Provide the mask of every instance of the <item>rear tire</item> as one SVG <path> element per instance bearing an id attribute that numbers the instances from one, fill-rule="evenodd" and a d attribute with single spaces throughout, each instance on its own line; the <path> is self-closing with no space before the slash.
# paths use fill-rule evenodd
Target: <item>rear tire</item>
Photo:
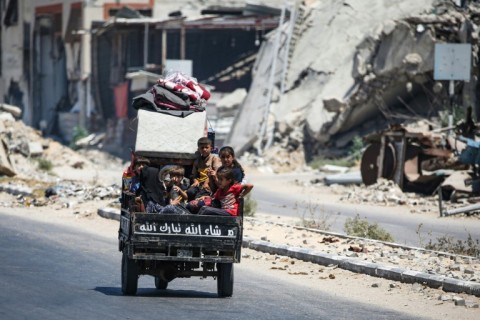
<path id="1" fill-rule="evenodd" d="M 168 285 L 168 282 L 163 280 L 159 277 L 155 277 L 155 285 L 156 289 L 163 290 L 167 289 Z"/>
<path id="2" fill-rule="evenodd" d="M 138 268 L 134 260 L 129 258 L 124 249 L 122 259 L 122 267 L 121 274 L 122 280 L 122 291 L 123 295 L 135 295 L 137 291 L 138 281 Z"/>
<path id="3" fill-rule="evenodd" d="M 233 293 L 234 276 L 233 263 L 217 263 L 217 292 L 219 297 L 231 297 Z"/>

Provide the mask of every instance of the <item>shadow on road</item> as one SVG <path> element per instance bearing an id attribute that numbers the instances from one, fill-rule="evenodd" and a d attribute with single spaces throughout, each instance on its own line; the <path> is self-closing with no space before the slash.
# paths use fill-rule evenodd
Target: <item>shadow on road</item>
<path id="1" fill-rule="evenodd" d="M 138 289 L 136 296 L 145 297 L 165 297 L 188 298 L 217 298 L 217 293 L 201 292 L 193 290 L 160 290 L 149 288 L 143 289 Z M 121 291 L 121 287 L 95 287 L 93 290 L 104 294 L 110 296 L 123 296 Z"/>

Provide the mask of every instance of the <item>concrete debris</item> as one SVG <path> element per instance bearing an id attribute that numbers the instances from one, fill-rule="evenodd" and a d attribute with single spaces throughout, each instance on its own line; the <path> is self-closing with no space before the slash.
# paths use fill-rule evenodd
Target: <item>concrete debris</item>
<path id="1" fill-rule="evenodd" d="M 479 304 L 474 302 L 475 301 L 468 301 L 467 299 L 466 303 L 466 307 L 469 308 L 477 308 L 477 309 L 479 308 Z"/>
<path id="2" fill-rule="evenodd" d="M 105 133 L 101 133 L 97 134 L 93 133 L 85 137 L 80 139 L 75 142 L 75 146 L 79 147 L 98 146 L 102 143 L 105 138 L 106 134 Z"/>
<path id="3" fill-rule="evenodd" d="M 465 299 L 462 298 L 457 296 L 455 296 L 454 295 L 453 300 L 456 306 L 465 306 Z"/>
<path id="4" fill-rule="evenodd" d="M 26 186 L 15 185 L 11 184 L 0 184 L 0 191 L 10 193 L 8 194 L 17 195 L 31 197 L 33 196 L 33 190 L 30 188 Z"/>
<path id="5" fill-rule="evenodd" d="M 7 112 L 9 113 L 16 118 L 20 118 L 22 113 L 22 111 L 19 107 L 11 105 L 4 103 L 0 103 L 0 111 Z"/>
<path id="6" fill-rule="evenodd" d="M 64 182 L 47 188 L 37 184 L 35 189 L 25 186 L 17 184 L 0 184 L 0 191 L 8 193 L 13 195 L 17 195 L 17 201 L 11 204 L 11 206 L 43 206 L 58 203 L 67 208 L 75 207 L 76 204 L 94 200 L 103 200 L 108 199 L 117 200 L 120 196 L 120 186 L 118 185 L 96 187 L 84 184 L 80 184 L 72 182 Z"/>
<path id="7" fill-rule="evenodd" d="M 282 30 L 287 29 L 287 23 L 295 23 L 289 44 L 284 38 L 280 43 L 280 52 L 275 52 L 277 30 L 268 35 L 263 43 L 255 63 L 251 88 L 242 105 L 226 143 L 234 147 L 238 154 L 255 149 L 269 155 L 268 148 L 279 148 L 302 153 L 308 159 L 329 149 L 344 148 L 351 145 L 353 136 L 361 136 L 386 128 L 391 123 L 400 123 L 425 118 L 432 119 L 449 103 L 448 88 L 432 78 L 435 43 L 471 43 L 473 52 L 479 51 L 478 38 L 479 10 L 476 3 L 471 2 L 468 9 L 457 8 L 449 2 L 431 0 L 425 1 L 407 0 L 392 5 L 387 1 L 365 2 L 347 1 L 340 5 L 333 1 L 327 2 L 317 0 L 301 6 L 297 20 L 285 23 Z M 470 82 L 456 86 L 456 91 L 463 100 L 475 105 L 476 81 L 474 77 Z M 268 80 L 274 58 L 277 62 L 274 82 Z M 267 104 L 265 92 L 272 92 L 272 103 Z M 288 62 L 282 63 L 283 56 L 288 56 Z M 478 68 L 475 60 L 472 68 Z M 296 139 L 291 139 L 293 131 Z M 289 54 L 283 55 L 288 48 Z M 291 169 L 296 167 L 292 162 Z"/>
<path id="8" fill-rule="evenodd" d="M 439 296 L 438 300 L 444 301 L 448 301 L 452 300 L 452 296 L 450 295 L 445 294 L 440 296 Z"/>
<path id="9" fill-rule="evenodd" d="M 303 157 L 303 153 L 296 151 L 289 152 L 289 151 L 280 147 L 274 147 L 269 149 L 263 157 L 259 157 L 253 153 L 246 152 L 238 158 L 242 165 L 247 165 L 255 167 L 262 172 L 272 172 L 276 173 L 291 172 L 293 168 L 297 171 L 312 171 L 311 167 L 308 167 Z"/>
<path id="10" fill-rule="evenodd" d="M 240 106 L 247 95 L 247 90 L 240 88 L 235 90 L 231 93 L 222 97 L 216 104 L 216 108 L 218 113 L 219 113 L 219 117 L 234 116 L 234 111 Z"/>
<path id="11" fill-rule="evenodd" d="M 28 146 L 29 156 L 33 157 L 40 156 L 43 154 L 43 147 L 41 143 L 37 141 L 33 141 L 35 142 L 28 142 Z"/>
<path id="12" fill-rule="evenodd" d="M 11 163 L 6 150 L 5 149 L 5 144 L 3 140 L 4 139 L 0 139 L 0 174 L 5 175 L 10 177 L 15 175 L 16 174 Z"/>
<path id="13" fill-rule="evenodd" d="M 92 200 L 105 199 L 117 200 L 120 195 L 120 186 L 116 184 L 110 186 L 105 180 L 111 181 L 110 174 L 118 175 L 118 168 L 122 166 L 122 160 L 99 151 L 91 150 L 83 150 L 75 151 L 51 139 L 44 138 L 41 132 L 25 125 L 20 121 L 0 118 L 0 138 L 2 142 L 0 146 L 0 174 L 11 178 L 4 179 L 0 185 L 0 191 L 17 196 L 16 200 L 5 206 L 42 206 L 60 203 L 63 207 Z M 93 176 L 90 181 L 82 172 L 86 169 L 101 174 L 103 179 Z M 94 135 L 89 141 L 100 139 L 102 135 Z M 112 172 L 108 171 L 111 166 Z M 107 170 L 109 175 L 107 180 Z"/>
<path id="14" fill-rule="evenodd" d="M 326 164 L 328 165 L 323 165 L 320 169 L 320 171 L 328 173 L 345 173 L 350 169 L 347 167 L 332 165 Z"/>
<path id="15" fill-rule="evenodd" d="M 348 200 L 349 202 L 358 203 L 366 202 L 371 203 L 386 205 L 402 205 L 413 201 L 410 196 L 405 195 L 397 185 L 391 180 L 380 179 L 376 184 L 365 187 L 354 187 L 353 190 L 349 190 L 346 195 L 344 195 L 340 200 Z"/>
<path id="16" fill-rule="evenodd" d="M 362 184 L 362 178 L 360 172 L 361 171 L 353 171 L 355 172 L 351 172 L 340 174 L 326 176 L 324 180 L 326 185 L 338 184 L 347 185 L 351 185 L 353 184 L 358 185 Z"/>
<path id="17" fill-rule="evenodd" d="M 11 113 L 4 112 L 0 112 L 0 121 L 8 121 L 12 122 L 16 120 L 15 119 Z"/>

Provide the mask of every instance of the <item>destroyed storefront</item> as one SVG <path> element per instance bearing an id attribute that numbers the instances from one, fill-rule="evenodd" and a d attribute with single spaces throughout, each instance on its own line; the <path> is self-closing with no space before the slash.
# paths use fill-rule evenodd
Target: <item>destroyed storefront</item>
<path id="1" fill-rule="evenodd" d="M 93 91 L 97 108 L 103 121 L 107 123 L 107 138 L 112 139 L 112 144 L 126 149 L 132 142 L 130 122 L 135 116 L 135 110 L 129 107 L 133 98 L 151 88 L 159 76 L 168 70 L 168 62 L 173 61 L 191 61 L 191 73 L 199 82 L 209 86 L 215 92 L 229 93 L 239 88 L 249 88 L 251 81 L 251 68 L 256 58 L 259 44 L 264 34 L 278 25 L 278 17 L 262 16 L 264 17 L 245 17 L 211 18 L 189 21 L 183 19 L 162 21 L 151 19 L 116 19 L 98 26 L 95 30 L 92 42 Z M 141 84 L 137 81 L 128 80 L 127 75 L 140 71 L 148 78 Z"/>
<path id="2" fill-rule="evenodd" d="M 3 102 L 20 108 L 22 112 L 20 118 L 26 123 L 40 130 L 45 134 L 69 142 L 73 128 L 79 124 L 79 111 L 84 110 L 84 101 L 88 101 L 89 65 L 89 35 L 84 26 L 88 24 L 89 18 L 85 16 L 86 7 L 76 0 L 54 2 L 45 0 L 33 1 L 9 0 L 0 4 L 2 22 L 0 42 L 1 40 L 0 94 L 2 94 Z M 71 113 L 70 120 L 61 118 L 62 113 Z M 73 107 L 76 113 L 71 112 Z M 93 105 L 89 104 L 91 110 Z"/>

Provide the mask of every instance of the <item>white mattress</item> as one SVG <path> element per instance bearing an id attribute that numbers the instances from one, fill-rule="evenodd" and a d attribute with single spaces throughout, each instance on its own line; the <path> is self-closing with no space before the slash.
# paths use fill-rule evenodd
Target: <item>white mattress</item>
<path id="1" fill-rule="evenodd" d="M 160 113 L 138 109 L 138 122 L 135 147 L 135 151 L 136 155 L 171 158 L 190 159 L 195 158 L 195 153 L 197 149 L 197 142 L 199 138 L 206 136 L 206 112 L 195 112 L 183 118 Z"/>

